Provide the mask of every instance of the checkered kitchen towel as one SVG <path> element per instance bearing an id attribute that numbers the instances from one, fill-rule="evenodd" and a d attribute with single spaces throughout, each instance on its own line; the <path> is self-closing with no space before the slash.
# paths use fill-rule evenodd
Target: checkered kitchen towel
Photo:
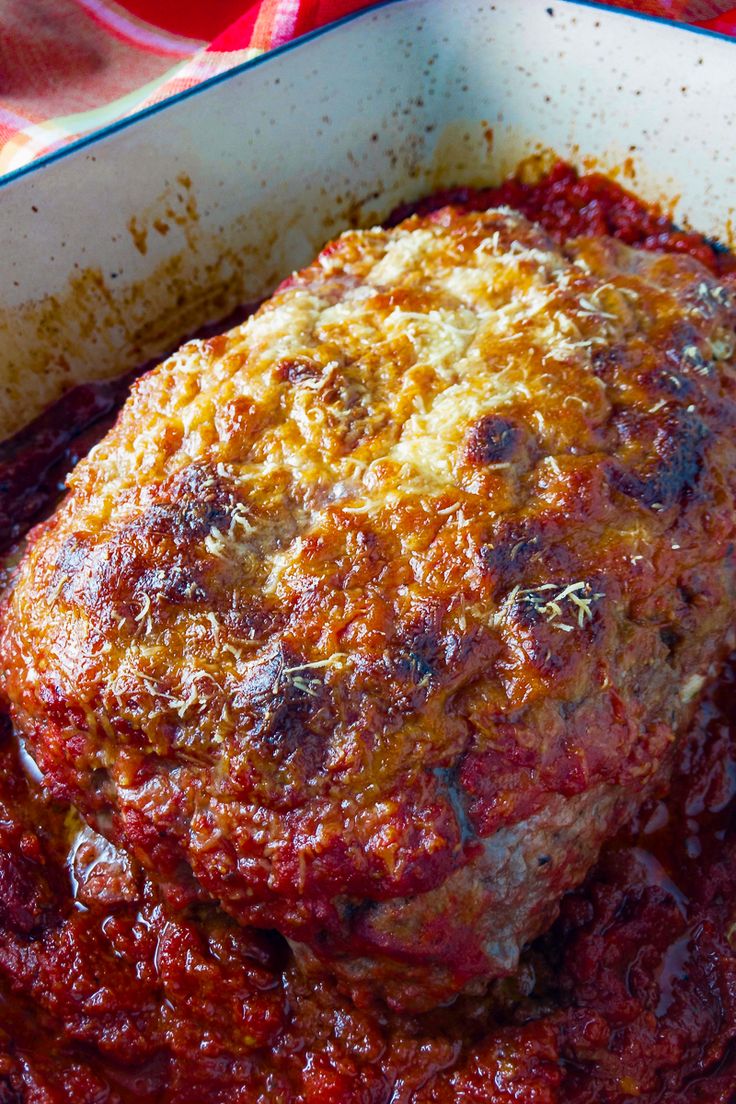
<path id="1" fill-rule="evenodd" d="M 369 6 L 372 0 L 158 0 L 0 0 L 0 173 L 11 171 L 77 138 L 340 17 Z M 723 32 L 736 34 L 736 9 L 715 0 L 613 0 L 620 6 L 683 20 L 698 21 Z M 461 14 L 463 0 L 449 0 Z"/>

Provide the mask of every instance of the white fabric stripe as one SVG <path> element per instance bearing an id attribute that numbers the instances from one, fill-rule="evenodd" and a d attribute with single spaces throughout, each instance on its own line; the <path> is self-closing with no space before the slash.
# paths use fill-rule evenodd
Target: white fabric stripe
<path id="1" fill-rule="evenodd" d="M 18 131 L 22 129 L 25 130 L 29 125 L 33 125 L 32 121 L 26 117 L 16 114 L 1 105 L 0 106 L 0 121 L 5 123 Z"/>
<path id="2" fill-rule="evenodd" d="M 151 29 L 135 21 L 118 9 L 103 0 L 76 0 L 77 4 L 98 18 L 100 21 L 137 44 L 178 57 L 187 58 L 204 45 L 201 41 L 170 35 Z"/>

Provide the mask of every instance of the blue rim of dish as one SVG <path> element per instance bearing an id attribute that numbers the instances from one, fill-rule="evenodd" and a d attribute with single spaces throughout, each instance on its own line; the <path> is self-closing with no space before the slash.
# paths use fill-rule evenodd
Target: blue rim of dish
<path id="1" fill-rule="evenodd" d="M 185 100 L 302 47 L 345 25 L 370 16 L 383 9 L 402 3 L 406 0 L 379 0 L 379 2 L 345 16 L 336 21 L 305 34 L 293 40 L 204 80 L 196 85 L 84 135 L 54 151 L 0 176 L 0 189 L 37 172 L 56 162 L 97 144 L 144 119 L 157 114 Z M 606 13 L 674 27 L 681 31 L 716 39 L 736 45 L 736 38 L 705 28 L 627 9 L 616 8 L 596 0 L 548 0 L 547 9 L 552 12 L 558 4 L 595 10 Z"/>

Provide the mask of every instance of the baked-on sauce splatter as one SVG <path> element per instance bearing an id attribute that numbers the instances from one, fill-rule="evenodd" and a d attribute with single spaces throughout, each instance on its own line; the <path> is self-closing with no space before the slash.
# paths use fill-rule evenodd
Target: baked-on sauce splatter
<path id="1" fill-rule="evenodd" d="M 70 810 L 46 800 L 13 739 L 9 724 L 0 717 L 0 1103 L 111 1102 L 304 1102 L 308 1104 L 430 1102 L 614 1104 L 625 1101 L 727 1104 L 736 1090 L 736 945 L 736 655 L 704 699 L 691 734 L 680 750 L 670 795 L 649 803 L 629 830 L 609 845 L 581 890 L 567 896 L 554 929 L 527 952 L 517 978 L 496 984 L 485 998 L 467 998 L 432 1013 L 407 1017 L 350 1004 L 327 978 L 300 978 L 280 937 L 241 929 L 214 908 L 175 914 L 134 863 L 82 830 Z M 497 189 L 443 193 L 413 207 L 425 211 L 449 202 L 476 209 L 504 203 L 543 223 L 554 236 L 609 233 L 639 247 L 690 252 L 722 276 L 734 269 L 734 259 L 698 235 L 681 232 L 609 181 L 559 166 L 535 186 L 510 180 Z M 8 547 L 52 503 L 64 472 L 104 431 L 126 388 L 103 383 L 76 390 L 16 439 L 0 448 L 0 540 Z"/>

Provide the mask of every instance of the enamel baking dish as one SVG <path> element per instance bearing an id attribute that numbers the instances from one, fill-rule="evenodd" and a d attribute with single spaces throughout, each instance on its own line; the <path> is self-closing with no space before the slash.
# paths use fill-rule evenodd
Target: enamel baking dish
<path id="1" fill-rule="evenodd" d="M 495 183 L 524 158 L 550 149 L 568 160 L 616 174 L 646 199 L 664 201 L 678 220 L 730 242 L 736 191 L 732 138 L 736 116 L 733 82 L 736 47 L 728 38 L 569 0 L 394 0 L 232 71 L 4 179 L 0 207 L 3 277 L 0 311 L 0 440 L 14 433 L 74 382 L 118 374 L 164 351 L 205 322 L 225 316 L 234 306 L 260 298 L 291 270 L 307 262 L 324 241 L 349 225 L 374 223 L 399 202 L 454 183 Z"/>

